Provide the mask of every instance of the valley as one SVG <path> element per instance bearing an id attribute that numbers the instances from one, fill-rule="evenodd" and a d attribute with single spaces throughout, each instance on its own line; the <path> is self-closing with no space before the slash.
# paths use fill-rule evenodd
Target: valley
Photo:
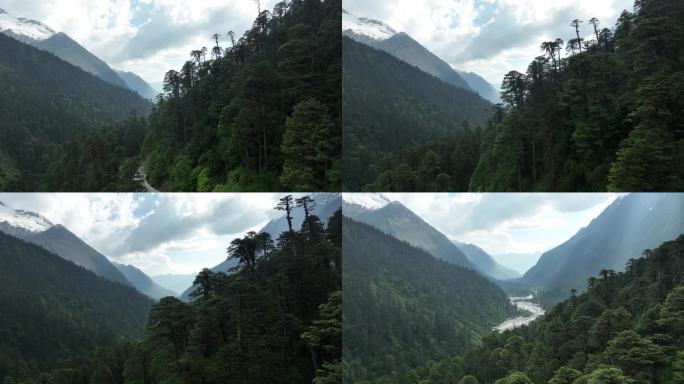
<path id="1" fill-rule="evenodd" d="M 4 10 L 0 11 L 0 86 L 0 121 L 4 128 L 0 133 L 0 189 L 6 191 L 75 191 L 79 192 L 192 191 L 206 192 L 251 191 L 338 191 L 341 151 L 339 37 L 340 0 L 321 2 L 298 2 L 278 5 L 273 11 L 257 7 L 246 31 L 205 35 L 204 40 L 210 47 L 195 47 L 176 68 L 168 68 L 157 80 L 163 82 L 163 92 L 157 92 L 136 73 L 116 70 L 65 33 L 56 31 L 39 21 L 15 16 Z M 141 167 L 145 169 L 145 178 L 137 174 Z M 230 30 L 232 25 L 221 25 L 220 30 Z M 147 53 L 132 51 L 131 56 Z M 304 60 L 316 65 L 303 65 Z"/>
<path id="2" fill-rule="evenodd" d="M 30 196 L 2 195 L 18 204 L 36 206 L 59 223 L 65 219 L 86 237 L 114 230 L 129 243 L 146 240 L 146 252 L 127 251 L 104 255 L 61 224 L 55 224 L 40 213 L 14 208 L 0 202 L 0 307 L 0 382 L 15 384 L 189 382 L 200 376 L 208 383 L 311 383 L 313 379 L 339 381 L 341 348 L 341 215 L 339 194 L 322 194 L 274 197 L 256 206 L 250 204 L 262 198 L 254 194 L 226 195 L 211 203 L 194 196 L 152 194 L 132 196 L 134 204 L 113 202 L 109 194 L 87 194 L 88 203 L 69 206 L 68 211 L 53 211 L 45 201 L 56 202 L 57 194 L 35 194 Z M 170 243 L 179 238 L 198 249 L 193 255 L 182 251 L 182 261 L 171 250 L 155 262 L 149 255 L 161 250 L 136 217 L 156 222 L 156 226 L 185 224 L 185 228 L 165 240 Z M 136 265 L 152 270 L 192 264 L 207 251 L 201 244 L 218 240 L 219 258 L 230 266 L 224 269 L 204 268 L 196 274 L 159 274 L 151 277 Z M 241 230 L 237 237 L 207 236 L 208 227 L 187 217 L 213 218 L 211 226 L 230 225 Z M 116 250 L 103 243 L 96 235 L 92 238 L 100 249 Z M 262 231 L 254 232 L 245 221 L 263 224 Z M 85 220 L 99 219 L 85 229 L 75 217 Z M 168 214 L 169 203 L 186 211 Z M 124 232 L 120 220 L 132 221 Z M 217 212 L 205 212 L 206 204 Z M 255 220 L 252 216 L 272 218 Z M 188 216 L 188 208 L 196 211 Z"/>
<path id="3" fill-rule="evenodd" d="M 542 238 L 549 229 L 542 221 L 536 222 L 532 201 L 540 200 L 540 212 L 557 226 L 564 219 L 549 216 L 549 206 L 568 207 L 584 199 L 600 199 L 600 195 L 580 196 L 573 194 L 532 195 L 518 202 L 517 196 L 459 200 L 459 195 L 391 194 L 344 194 L 343 254 L 345 290 L 343 328 L 343 358 L 347 366 L 342 383 L 396 384 L 414 382 L 429 384 L 476 383 L 570 383 L 582 377 L 592 383 L 674 383 L 669 380 L 679 374 L 681 335 L 673 329 L 684 321 L 672 319 L 662 308 L 670 305 L 669 314 L 682 310 L 676 302 L 684 281 L 680 275 L 684 200 L 683 194 L 630 194 L 609 198 L 600 211 L 588 214 L 580 226 L 567 230 L 568 240 L 541 254 L 535 265 L 522 275 L 502 279 L 486 249 L 498 249 L 449 238 L 437 228 L 459 228 L 459 223 L 479 220 L 470 216 L 454 219 L 453 213 L 474 212 L 481 216 L 502 215 L 525 229 L 525 235 L 535 227 Z M 617 359 L 638 350 L 654 354 L 644 360 Z M 447 212 L 431 212 L 425 203 L 435 198 Z M 483 240 L 484 228 L 465 226 Z M 513 202 L 524 206 L 519 214 L 506 216 L 517 209 Z M 497 221 L 493 236 L 504 227 Z M 496 254 L 517 252 L 504 248 Z M 642 370 L 644 366 L 654 367 L 650 373 Z M 484 205 L 474 209 L 468 204 Z M 571 376 L 572 381 L 558 381 Z"/>

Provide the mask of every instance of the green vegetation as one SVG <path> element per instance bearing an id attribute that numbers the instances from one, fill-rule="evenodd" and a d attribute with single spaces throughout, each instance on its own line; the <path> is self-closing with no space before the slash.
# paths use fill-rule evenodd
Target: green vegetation
<path id="1" fill-rule="evenodd" d="M 342 296 L 341 291 L 341 210 L 337 211 L 325 227 L 310 211 L 312 200 L 298 200 L 288 196 L 282 199 L 278 209 L 283 209 L 290 220 L 293 211 L 300 208 L 307 213 L 301 230 L 295 231 L 290 228 L 281 234 L 275 243 L 268 234 L 252 232 L 231 242 L 228 248 L 228 257 L 239 262 L 230 274 L 202 270 L 193 282 L 198 287 L 190 304 L 171 297 L 164 298 L 152 307 L 142 341 L 97 350 L 93 353 L 54 363 L 54 368 L 43 373 L 4 379 L 4 383 L 29 384 L 77 383 L 110 384 L 170 383 L 237 384 L 306 383 L 327 384 L 340 382 Z"/>
<path id="2" fill-rule="evenodd" d="M 363 189 L 371 191 L 415 191 L 428 190 L 467 189 L 468 178 L 477 164 L 480 145 L 480 128 L 470 128 L 469 123 L 476 127 L 486 121 L 491 104 L 474 93 L 448 84 L 386 53 L 357 42 L 347 37 L 343 37 L 342 50 L 342 67 L 344 174 L 344 189 L 354 191 Z"/>
<path id="3" fill-rule="evenodd" d="M 504 293 L 491 281 L 470 269 L 451 264 L 367 225 L 345 218 L 343 222 L 343 308 L 343 383 L 418 383 L 412 376 L 405 376 L 410 369 L 444 357 L 461 354 L 474 345 L 498 323 L 517 312 Z"/>
<path id="4" fill-rule="evenodd" d="M 458 357 L 431 363 L 410 372 L 401 379 L 384 383 L 418 382 L 422 384 L 443 383 L 532 383 L 564 384 L 647 383 L 660 384 L 681 383 L 684 373 L 684 234 L 673 241 L 666 242 L 654 250 L 646 250 L 642 258 L 629 260 L 625 273 L 616 273 L 611 270 L 602 270 L 599 277 L 589 277 L 587 292 L 579 296 L 574 294 L 567 300 L 557 305 L 547 314 L 530 325 L 501 333 L 495 332 L 484 338 L 481 345 Z"/>
<path id="5" fill-rule="evenodd" d="M 340 166 L 340 53 L 341 5 L 339 0 L 296 0 L 277 4 L 272 12 L 265 11 L 256 19 L 252 28 L 236 42 L 231 32 L 232 46 L 224 49 L 217 43 L 207 60 L 207 48 L 192 52 L 193 60 L 186 62 L 180 71 L 169 71 L 164 80 L 165 94 L 158 99 L 156 107 L 149 119 L 149 132 L 142 149 L 143 160 L 152 185 L 163 190 L 194 191 L 339 190 Z"/>
<path id="6" fill-rule="evenodd" d="M 191 51 L 191 59 L 178 71 L 169 71 L 164 78 L 164 93 L 158 97 L 154 106 L 133 93 L 109 84 L 49 54 L 0 35 L 0 120 L 5 128 L 0 133 L 0 189 L 32 191 L 137 191 L 143 187 L 133 179 L 141 165 L 155 188 L 167 191 L 260 191 L 339 190 L 341 174 L 340 89 L 340 52 L 341 0 L 295 0 L 276 4 L 274 10 L 261 12 L 250 29 L 239 39 L 230 31 L 230 47 L 220 47 L 220 35 L 215 35 L 216 47 Z"/>
<path id="7" fill-rule="evenodd" d="M 678 191 L 684 189 L 684 171 L 680 165 L 684 160 L 684 39 L 684 32 L 679 21 L 684 19 L 684 4 L 678 1 L 664 0 L 636 0 L 634 13 L 623 12 L 614 31 L 599 28 L 597 19 L 591 19 L 596 38 L 590 41 L 573 38 L 565 45 L 570 57 L 562 57 L 563 40 L 542 43 L 541 48 L 546 54 L 535 59 L 524 74 L 513 71 L 505 76 L 502 87 L 503 107 L 499 106 L 483 135 L 482 155 L 470 181 L 470 191 Z M 572 25 L 579 27 L 580 20 L 575 20 Z"/>
<path id="8" fill-rule="evenodd" d="M 87 135 L 109 126 L 114 122 L 125 119 L 134 111 L 146 115 L 152 104 L 130 91 L 112 85 L 57 58 L 51 54 L 21 43 L 0 33 L 0 97 L 0 121 L 2 125 L 0 132 L 0 189 L 34 191 L 53 187 L 52 183 L 45 185 L 46 169 L 69 150 L 62 144 L 77 135 Z M 73 180 L 80 177 L 81 170 L 75 170 L 67 176 Z M 74 189 L 87 190 L 82 185 Z M 95 135 L 107 135 L 104 133 L 93 133 Z M 82 146 L 89 145 L 81 141 Z M 64 187 L 71 190 L 69 185 Z"/>
<path id="9" fill-rule="evenodd" d="M 2 263 L 0 270 L 0 358 L 0 383 L 14 383 L 5 376 L 21 378 L 52 367 L 58 360 L 85 353 L 99 346 L 112 345 L 141 337 L 152 301 L 132 288 L 99 277 L 91 272 L 47 251 L 42 247 L 28 243 L 0 232 L 0 259 Z"/>

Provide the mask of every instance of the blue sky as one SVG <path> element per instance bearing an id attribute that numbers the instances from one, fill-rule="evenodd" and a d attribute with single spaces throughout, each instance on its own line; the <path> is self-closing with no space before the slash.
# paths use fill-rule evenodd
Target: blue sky
<path id="1" fill-rule="evenodd" d="M 226 249 L 230 241 L 252 230 L 259 230 L 270 220 L 282 214 L 273 209 L 281 194 L 260 193 L 206 194 L 135 194 L 125 193 L 113 194 L 101 193 L 83 194 L 61 193 L 0 193 L 0 201 L 13 208 L 36 212 L 46 217 L 54 224 L 62 224 L 111 260 L 121 263 L 134 265 L 150 275 L 173 273 L 196 273 L 202 268 L 215 266 L 226 258 Z"/>
<path id="2" fill-rule="evenodd" d="M 514 269 L 524 271 L 544 252 L 566 241 L 597 216 L 620 195 L 611 193 L 492 193 L 474 194 L 470 193 L 434 194 L 427 193 L 403 194 L 386 194 L 390 199 L 399 201 L 451 239 L 478 245 L 501 263 Z M 535 255 L 532 259 L 529 254 Z"/>
<path id="3" fill-rule="evenodd" d="M 500 84 L 504 74 L 511 70 L 525 71 L 529 63 L 541 53 L 539 46 L 542 41 L 554 40 L 559 37 L 567 41 L 573 32 L 569 25 L 571 20 L 578 18 L 585 21 L 595 16 L 601 21 L 601 27 L 612 27 L 623 9 L 632 10 L 633 0 L 432 0 L 388 0 L 378 1 L 356 0 L 343 0 L 343 7 L 354 15 L 384 21 L 396 30 L 406 32 L 457 69 L 476 72 L 495 85 Z M 593 32 L 586 22 L 581 33 L 588 38 Z"/>
<path id="4" fill-rule="evenodd" d="M 251 25 L 257 14 L 256 4 L 250 0 L 31 0 L 0 0 L 0 7 L 15 16 L 31 18 L 43 22 L 58 32 L 64 32 L 116 69 L 135 72 L 151 84 L 161 82 L 166 71 L 180 68 L 188 58 L 191 50 L 211 45 L 213 33 L 226 34 L 230 29 L 240 37 Z M 277 0 L 262 0 L 262 9 L 271 9 Z"/>

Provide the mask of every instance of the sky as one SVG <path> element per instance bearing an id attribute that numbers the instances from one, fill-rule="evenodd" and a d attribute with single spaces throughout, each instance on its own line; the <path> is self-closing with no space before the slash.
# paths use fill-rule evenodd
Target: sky
<path id="1" fill-rule="evenodd" d="M 251 230 L 258 231 L 273 218 L 281 217 L 282 212 L 273 210 L 282 194 L 260 193 L 171 194 L 123 193 L 112 194 L 102 193 L 0 193 L 0 201 L 13 208 L 36 212 L 46 217 L 54 224 L 61 224 L 113 261 L 136 266 L 149 275 L 170 274 L 193 274 L 205 267 L 213 267 L 227 258 L 226 249 L 231 241 Z"/>
<path id="2" fill-rule="evenodd" d="M 343 8 L 354 15 L 383 21 L 399 32 L 405 32 L 456 68 L 477 73 L 498 87 L 507 71 L 514 70 L 524 73 L 531 61 L 542 53 L 539 48 L 541 42 L 553 40 L 559 37 L 566 41 L 573 37 L 574 31 L 569 25 L 572 20 L 578 18 L 585 21 L 581 30 L 581 37 L 592 37 L 593 29 L 587 21 L 593 17 L 599 18 L 602 27 L 613 27 L 622 10 L 632 10 L 633 0 L 415 0 L 387 0 L 379 1 L 357 0 L 343 0 Z"/>
<path id="3" fill-rule="evenodd" d="M 486 193 L 479 194 L 469 193 L 444 194 L 416 193 L 401 194 L 387 193 L 386 197 L 400 202 L 452 240 L 475 244 L 491 255 L 499 262 L 520 272 L 524 272 L 536 262 L 541 253 L 561 244 L 570 238 L 582 228 L 586 226 L 620 195 L 609 193 Z"/>
<path id="4" fill-rule="evenodd" d="M 115 69 L 135 72 L 152 85 L 161 82 L 166 72 L 171 69 L 179 70 L 183 63 L 188 60 L 190 51 L 204 46 L 213 47 L 212 34 L 218 33 L 223 35 L 223 47 L 228 44 L 227 32 L 233 30 L 238 38 L 250 27 L 258 13 L 256 3 L 252 0 L 0 0 L 0 8 L 17 17 L 25 17 L 43 22 L 57 32 L 64 32 Z M 262 9 L 271 9 L 277 0 L 262 0 Z"/>

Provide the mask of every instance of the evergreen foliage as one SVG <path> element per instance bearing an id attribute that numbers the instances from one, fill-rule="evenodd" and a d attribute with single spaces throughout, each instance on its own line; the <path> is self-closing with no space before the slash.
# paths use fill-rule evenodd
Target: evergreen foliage
<path id="1" fill-rule="evenodd" d="M 152 306 L 142 341 L 101 349 L 88 355 L 77 356 L 55 364 L 55 368 L 28 379 L 10 381 L 23 384 L 88 383 L 144 384 L 149 383 L 256 384 L 284 383 L 339 383 L 341 374 L 341 244 L 335 241 L 341 231 L 341 210 L 338 210 L 325 227 L 316 216 L 308 214 L 300 231 L 287 230 L 274 242 L 267 233 L 259 234 L 252 232 L 231 242 L 228 248 L 228 257 L 239 262 L 230 274 L 205 269 L 196 276 L 193 302 L 186 303 L 174 297 L 163 298 Z M 288 196 L 282 200 L 286 206 L 294 201 Z"/>
<path id="2" fill-rule="evenodd" d="M 677 191 L 684 189 L 684 171 L 680 165 L 684 157 L 684 71 L 684 32 L 679 21 L 684 20 L 684 5 L 680 1 L 662 0 L 637 0 L 633 13 L 625 11 L 618 20 L 615 29 L 598 30 L 598 19 L 589 20 L 595 27 L 595 39 L 584 42 L 578 37 L 567 42 L 569 56 L 562 57 L 563 40 L 541 43 L 541 50 L 546 54 L 536 58 L 529 66 L 526 73 L 510 72 L 503 79 L 501 95 L 505 105 L 500 106 L 482 135 L 482 154 L 470 180 L 469 190 L 476 191 Z M 573 24 L 573 35 L 581 22 L 577 19 Z"/>
<path id="3" fill-rule="evenodd" d="M 441 358 L 462 353 L 475 344 L 499 322 L 516 313 L 503 291 L 491 281 L 472 270 L 437 259 L 428 253 L 399 240 L 368 225 L 343 218 L 343 283 L 344 287 L 343 308 L 343 383 L 392 383 L 419 382 L 405 375 L 409 370 Z M 456 375 L 451 375 L 452 379 L 451 384 L 456 382 Z"/>

